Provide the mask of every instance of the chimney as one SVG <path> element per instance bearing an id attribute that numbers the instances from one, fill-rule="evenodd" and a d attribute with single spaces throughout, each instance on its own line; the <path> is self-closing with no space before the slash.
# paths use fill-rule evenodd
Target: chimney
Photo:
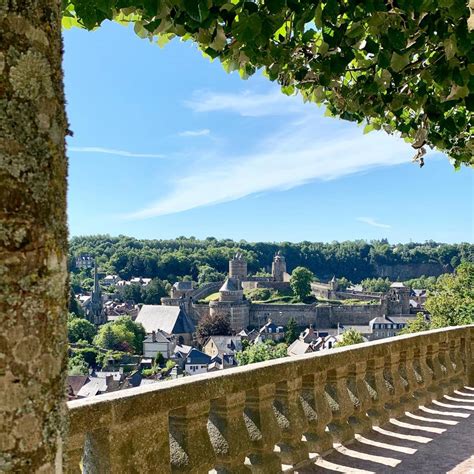
<path id="1" fill-rule="evenodd" d="M 152 342 L 156 342 L 156 332 L 154 331 L 152 331 Z"/>

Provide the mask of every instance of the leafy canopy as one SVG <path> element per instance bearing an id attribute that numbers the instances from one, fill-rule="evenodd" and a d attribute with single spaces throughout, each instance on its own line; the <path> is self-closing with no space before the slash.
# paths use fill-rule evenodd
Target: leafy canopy
<path id="1" fill-rule="evenodd" d="M 334 345 L 336 346 L 334 347 L 340 347 L 347 346 L 364 342 L 364 339 L 361 333 L 355 329 L 351 328 L 345 331 L 342 335 L 342 339 Z"/>
<path id="2" fill-rule="evenodd" d="M 295 296 L 299 298 L 300 301 L 302 301 L 311 294 L 311 283 L 315 277 L 311 271 L 304 267 L 299 266 L 293 270 L 291 275 L 290 282 L 291 288 Z"/>
<path id="3" fill-rule="evenodd" d="M 138 354 L 142 354 L 142 346 L 145 335 L 145 331 L 142 325 L 131 320 L 130 316 L 121 316 L 114 321 L 107 323 L 101 326 L 94 340 L 94 344 L 102 348 L 112 350 L 118 350 Z"/>
<path id="4" fill-rule="evenodd" d="M 68 334 L 68 338 L 71 343 L 76 343 L 79 341 L 85 341 L 90 344 L 97 332 L 95 325 L 83 318 L 70 314 L 67 324 Z"/>
<path id="5" fill-rule="evenodd" d="M 474 21 L 466 0 L 370 0 L 363 2 L 348 0 L 254 0 L 63 0 L 64 27 L 78 26 L 90 29 L 97 27 L 105 20 L 113 20 L 123 23 L 133 22 L 136 34 L 162 45 L 175 36 L 195 41 L 207 56 L 219 59 L 227 71 L 238 70 L 244 79 L 262 68 L 269 79 L 280 84 L 284 93 L 290 95 L 298 91 L 304 100 L 326 105 L 328 114 L 367 125 L 364 130 L 383 129 L 389 133 L 398 132 L 418 150 L 417 157 L 422 158 L 425 143 L 447 153 L 457 164 L 466 163 L 474 164 L 474 146 L 472 136 L 474 129 Z"/>

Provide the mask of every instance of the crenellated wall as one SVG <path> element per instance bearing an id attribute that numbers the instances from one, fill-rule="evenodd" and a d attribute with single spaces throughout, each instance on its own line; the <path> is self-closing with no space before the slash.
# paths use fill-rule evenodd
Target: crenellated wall
<path id="1" fill-rule="evenodd" d="M 354 439 L 356 433 L 364 433 L 395 418 L 474 382 L 474 326 L 463 326 L 398 337 L 294 357 L 289 357 L 212 373 L 198 375 L 121 391 L 68 403 L 70 423 L 69 438 L 67 443 L 65 472 L 71 474 L 83 472 L 150 472 L 169 473 L 236 472 L 278 473 L 295 471 L 314 462 L 309 453 L 321 455 L 331 450 L 336 443 L 345 443 Z"/>

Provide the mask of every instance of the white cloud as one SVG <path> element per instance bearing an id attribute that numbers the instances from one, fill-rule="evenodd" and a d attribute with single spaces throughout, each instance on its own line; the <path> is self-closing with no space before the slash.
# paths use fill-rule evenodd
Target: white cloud
<path id="1" fill-rule="evenodd" d="M 119 150 L 107 148 L 99 147 L 84 147 L 68 146 L 68 151 L 72 152 L 81 153 L 98 153 L 115 155 L 128 157 L 149 158 L 163 158 L 166 156 L 162 154 L 139 153 L 131 152 L 123 150 Z"/>
<path id="2" fill-rule="evenodd" d="M 214 158 L 207 155 L 204 160 L 196 153 L 195 169 L 190 168 L 186 175 L 177 178 L 172 184 L 171 192 L 149 206 L 128 216 L 132 218 L 145 218 L 181 212 L 195 208 L 234 200 L 261 192 L 273 190 L 286 190 L 316 180 L 330 180 L 377 167 L 395 165 L 410 161 L 412 153 L 410 146 L 399 139 L 381 132 L 373 132 L 365 136 L 359 127 L 325 118 L 313 116 L 311 120 L 287 125 L 282 131 L 265 136 L 250 153 L 223 156 L 216 151 Z M 237 150 L 238 144 L 234 142 L 234 146 Z"/>
<path id="3" fill-rule="evenodd" d="M 390 229 L 392 225 L 384 224 L 379 222 L 375 219 L 371 217 L 358 217 L 356 220 L 367 224 L 373 227 L 388 229 Z"/>
<path id="4" fill-rule="evenodd" d="M 238 94 L 232 93 L 220 93 L 205 91 L 196 91 L 193 95 L 193 100 L 185 101 L 185 105 L 196 112 L 203 112 L 226 111 L 233 112 L 243 116 L 249 116 L 256 117 L 272 115 L 284 115 L 290 113 L 309 111 L 305 108 L 301 97 L 291 97 L 285 96 L 280 90 L 276 89 L 263 94 L 247 91 Z"/>
<path id="5" fill-rule="evenodd" d="M 206 136 L 210 134 L 210 130 L 208 129 L 202 129 L 198 130 L 190 130 L 181 132 L 177 135 L 184 137 L 191 137 Z"/>

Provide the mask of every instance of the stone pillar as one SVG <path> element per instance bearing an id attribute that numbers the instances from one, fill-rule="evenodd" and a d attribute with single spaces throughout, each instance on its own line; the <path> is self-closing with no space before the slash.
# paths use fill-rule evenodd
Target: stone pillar
<path id="1" fill-rule="evenodd" d="M 249 473 L 250 469 L 244 465 L 245 458 L 250 448 L 250 443 L 243 415 L 244 411 L 246 396 L 245 392 L 238 392 L 218 399 L 212 400 L 208 426 L 211 443 L 214 449 L 216 457 L 216 472 L 219 474 L 232 474 Z"/>
<path id="2" fill-rule="evenodd" d="M 279 383 L 276 387 L 276 395 L 274 404 L 274 408 L 278 424 L 282 432 L 281 440 L 278 444 L 282 464 L 293 466 L 297 466 L 301 463 L 308 460 L 309 455 L 307 447 L 302 440 L 302 434 L 306 429 L 307 425 L 300 399 L 300 394 L 302 383 L 302 379 L 298 377 L 291 380 Z"/>
<path id="3" fill-rule="evenodd" d="M 199 473 L 206 472 L 214 467 L 215 455 L 209 436 L 207 429 L 210 405 L 209 401 L 207 400 L 201 402 L 190 404 L 182 408 L 171 411 L 169 419 L 170 431 L 171 471 L 174 473 Z"/>
<path id="4" fill-rule="evenodd" d="M 322 456 L 329 452 L 333 447 L 332 436 L 325 430 L 332 418 L 332 413 L 324 389 L 326 382 L 326 371 L 320 373 L 307 375 L 303 377 L 302 390 L 302 402 L 303 410 L 308 421 L 308 426 L 307 431 L 303 435 L 308 445 L 308 448 L 311 453 L 316 453 Z"/>
<path id="5" fill-rule="evenodd" d="M 354 409 L 354 405 L 349 395 L 347 387 L 347 367 L 340 367 L 328 371 L 326 387 L 326 393 L 328 397 L 329 403 L 332 413 L 332 419 L 328 426 L 329 431 L 335 442 L 344 443 L 354 438 L 354 431 L 352 427 L 348 422 L 349 417 L 353 415 Z"/>
<path id="6" fill-rule="evenodd" d="M 366 379 L 369 393 L 372 401 L 371 406 L 366 412 L 374 426 L 380 426 L 389 421 L 389 413 L 385 408 L 385 404 L 388 399 L 387 389 L 383 373 L 384 369 L 384 358 L 375 356 L 367 361 L 367 370 Z"/>
<path id="7" fill-rule="evenodd" d="M 281 471 L 281 462 L 280 458 L 274 451 L 274 446 L 281 438 L 281 432 L 274 413 L 273 407 L 273 403 L 275 395 L 275 388 L 274 384 L 267 384 L 247 392 L 245 415 L 244 417 L 249 435 L 251 446 L 248 458 L 252 472 L 260 474 L 271 474 Z"/>
<path id="8" fill-rule="evenodd" d="M 399 373 L 400 363 L 400 354 L 392 350 L 385 356 L 384 376 L 385 382 L 388 389 L 388 399 L 384 407 L 389 411 L 390 416 L 395 418 L 404 415 L 405 408 L 400 401 L 404 394 L 404 387 Z"/>
<path id="9" fill-rule="evenodd" d="M 370 419 L 367 415 L 367 412 L 370 407 L 372 402 L 365 379 L 367 366 L 366 361 L 359 361 L 361 362 L 356 362 L 349 367 L 347 384 L 350 398 L 353 404 L 354 410 L 354 414 L 349 417 L 349 423 L 353 428 L 355 433 L 363 433 L 369 431 L 372 426 Z"/>
<path id="10" fill-rule="evenodd" d="M 66 424 L 64 379 L 66 372 L 67 257 L 66 184 L 67 164 L 64 139 L 67 127 L 65 112 L 62 75 L 61 4 L 59 0 L 32 0 L 28 2 L 3 2 L 0 11 L 0 67 L 2 98 L 0 102 L 0 305 L 0 469 L 12 472 L 60 472 L 62 463 L 63 439 Z"/>

